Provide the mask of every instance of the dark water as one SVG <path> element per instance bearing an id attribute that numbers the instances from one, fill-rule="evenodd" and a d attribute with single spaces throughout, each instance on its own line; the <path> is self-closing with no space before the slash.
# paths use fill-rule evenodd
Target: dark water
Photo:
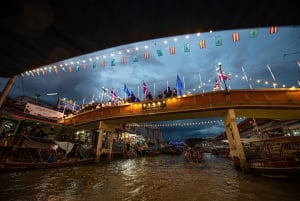
<path id="1" fill-rule="evenodd" d="M 296 181 L 276 180 L 268 178 L 243 174 L 242 172 L 234 169 L 230 160 L 224 158 L 220 158 L 210 154 L 206 154 L 204 163 L 200 164 L 190 163 L 186 163 L 183 156 L 176 156 L 162 155 L 158 156 L 133 159 L 124 159 L 114 160 L 107 164 L 102 163 L 84 166 L 46 170 L 37 170 L 0 173 L 0 180 L 1 184 L 0 193 L 0 200 L 3 201 L 9 200 L 14 201 L 33 201 L 37 200 L 42 201 L 77 201 L 81 200 L 88 201 L 116 201 L 120 200 L 125 201 L 194 201 L 198 200 L 209 201 L 280 201 L 296 201 L 300 200 L 300 182 Z"/>

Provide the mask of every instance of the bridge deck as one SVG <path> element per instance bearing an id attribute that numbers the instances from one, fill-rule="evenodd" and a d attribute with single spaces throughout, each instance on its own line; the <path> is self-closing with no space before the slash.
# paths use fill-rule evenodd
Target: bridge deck
<path id="1" fill-rule="evenodd" d="M 78 125 L 96 123 L 102 120 L 114 124 L 141 122 L 161 121 L 183 119 L 201 118 L 210 117 L 223 117 L 228 109 L 234 109 L 236 117 L 249 117 L 279 119 L 300 119 L 300 89 L 257 89 L 255 90 L 231 90 L 228 94 L 223 91 L 211 92 L 200 94 L 166 99 L 162 100 L 156 100 L 145 102 L 133 103 L 129 103 L 117 106 L 109 106 L 80 113 L 64 119 L 59 123 Z"/>

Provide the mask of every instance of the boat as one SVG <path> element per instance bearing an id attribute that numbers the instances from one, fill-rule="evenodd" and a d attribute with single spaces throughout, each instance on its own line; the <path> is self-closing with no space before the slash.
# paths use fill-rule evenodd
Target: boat
<path id="1" fill-rule="evenodd" d="M 161 152 L 162 154 L 177 155 L 181 155 L 182 153 L 182 149 L 180 147 L 173 145 L 166 145 L 161 148 Z"/>
<path id="2" fill-rule="evenodd" d="M 271 177 L 285 178 L 296 177 L 300 176 L 300 136 L 279 136 L 281 137 L 276 137 L 264 139 L 265 140 L 252 141 L 250 145 L 253 151 L 252 152 L 251 157 L 246 157 L 248 165 L 247 166 L 247 170 L 250 172 L 259 174 L 264 176 Z"/>
<path id="3" fill-rule="evenodd" d="M 188 162 L 192 162 L 199 163 L 203 162 L 203 152 L 197 147 L 193 147 L 195 148 L 188 147 L 184 152 L 185 160 Z"/>
<path id="4" fill-rule="evenodd" d="M 11 135 L 1 140 L 0 147 L 0 171 L 11 170 L 54 168 L 90 164 L 95 162 L 94 154 L 95 150 L 93 146 L 88 146 L 81 144 L 63 141 L 57 141 L 55 140 L 23 135 Z"/>
<path id="5" fill-rule="evenodd" d="M 145 155 L 150 157 L 160 155 L 161 153 L 161 146 L 159 144 L 155 144 L 157 145 L 149 146 L 145 151 Z"/>

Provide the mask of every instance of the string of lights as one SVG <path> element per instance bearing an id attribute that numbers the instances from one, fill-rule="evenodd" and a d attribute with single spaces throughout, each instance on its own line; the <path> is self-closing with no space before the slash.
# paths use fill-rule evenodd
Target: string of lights
<path id="1" fill-rule="evenodd" d="M 188 127 L 204 125 L 219 124 L 223 124 L 223 120 L 221 119 L 217 120 L 210 120 L 191 122 L 186 122 L 188 121 L 172 123 L 168 122 L 161 122 L 155 123 L 149 122 L 139 124 L 137 123 L 126 124 L 130 127 Z M 235 119 L 237 120 L 235 121 L 241 121 L 246 119 L 246 117 L 240 117 Z"/>

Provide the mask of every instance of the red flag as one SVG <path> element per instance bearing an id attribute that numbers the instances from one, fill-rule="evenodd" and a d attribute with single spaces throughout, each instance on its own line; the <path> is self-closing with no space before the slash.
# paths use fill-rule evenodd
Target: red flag
<path id="1" fill-rule="evenodd" d="M 221 69 L 218 69 L 217 72 L 218 78 L 220 81 L 227 80 L 231 80 L 229 76 L 225 75 L 224 73 L 219 70 Z"/>
<path id="2" fill-rule="evenodd" d="M 232 35 L 232 41 L 235 42 L 239 41 L 240 39 L 239 32 L 234 32 Z"/>
<path id="3" fill-rule="evenodd" d="M 144 58 L 147 59 L 149 59 L 150 55 L 149 52 L 145 52 L 144 54 Z"/>
<path id="4" fill-rule="evenodd" d="M 271 26 L 269 29 L 269 34 L 273 34 L 278 32 L 278 26 Z"/>
<path id="5" fill-rule="evenodd" d="M 148 88 L 145 82 L 143 80 L 143 93 L 146 95 L 148 92 Z"/>
<path id="6" fill-rule="evenodd" d="M 175 54 L 175 47 L 170 47 L 170 54 L 173 55 Z"/>
<path id="7" fill-rule="evenodd" d="M 200 48 L 203 49 L 201 48 L 206 48 L 206 44 L 205 40 L 200 40 L 199 43 Z"/>

